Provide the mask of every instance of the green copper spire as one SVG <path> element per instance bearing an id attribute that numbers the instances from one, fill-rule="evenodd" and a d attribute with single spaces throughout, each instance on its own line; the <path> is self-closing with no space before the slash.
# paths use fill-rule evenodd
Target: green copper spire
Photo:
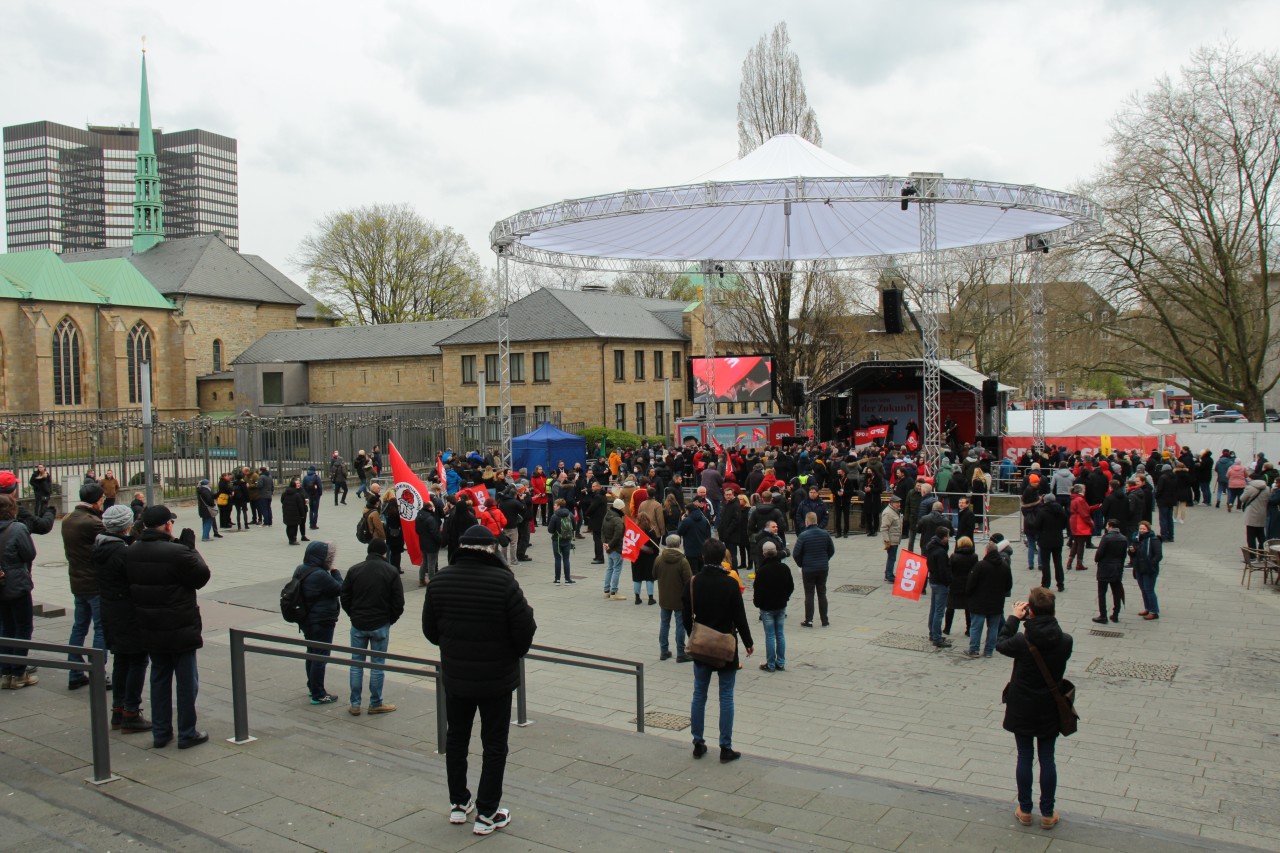
<path id="1" fill-rule="evenodd" d="M 142 63 L 140 116 L 134 208 L 133 248 L 134 253 L 143 253 L 164 240 L 163 219 L 163 205 L 160 194 L 160 182 L 151 121 L 144 46 Z"/>

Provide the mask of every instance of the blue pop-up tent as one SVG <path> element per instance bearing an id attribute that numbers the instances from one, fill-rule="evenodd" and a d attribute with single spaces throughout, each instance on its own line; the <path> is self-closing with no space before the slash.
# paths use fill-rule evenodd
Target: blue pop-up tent
<path id="1" fill-rule="evenodd" d="M 531 475 L 536 465 L 542 465 L 544 472 L 551 472 L 562 460 L 568 470 L 572 470 L 574 463 L 586 464 L 586 442 L 584 438 L 562 430 L 545 421 L 534 431 L 512 439 L 512 464 L 515 469 L 526 468 Z"/>

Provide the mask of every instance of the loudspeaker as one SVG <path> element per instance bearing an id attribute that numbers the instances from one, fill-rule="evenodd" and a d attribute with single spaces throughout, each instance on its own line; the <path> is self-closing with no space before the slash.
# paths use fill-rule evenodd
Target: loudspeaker
<path id="1" fill-rule="evenodd" d="M 793 409 L 802 407 L 805 403 L 805 395 L 803 383 L 796 381 L 790 382 L 790 401 Z"/>
<path id="2" fill-rule="evenodd" d="M 899 334 L 903 332 L 901 313 L 902 302 L 901 291 L 895 288 L 888 288 L 880 291 L 881 295 L 882 310 L 884 331 L 889 334 Z"/>
<path id="3" fill-rule="evenodd" d="M 982 391 L 982 404 L 984 411 L 990 410 L 998 405 L 998 382 L 992 379 L 988 379 L 983 382 Z"/>

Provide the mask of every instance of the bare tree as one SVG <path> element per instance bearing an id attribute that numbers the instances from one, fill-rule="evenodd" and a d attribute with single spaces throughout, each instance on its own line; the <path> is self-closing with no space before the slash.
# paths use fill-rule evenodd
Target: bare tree
<path id="1" fill-rule="evenodd" d="M 617 275 L 612 288 L 614 292 L 625 295 L 659 299 L 667 299 L 689 301 L 697 299 L 697 289 L 689 275 L 669 272 L 657 265 L 637 262 L 627 271 Z"/>
<path id="2" fill-rule="evenodd" d="M 1178 378 L 1199 399 L 1242 405 L 1249 419 L 1263 419 L 1265 397 L 1280 377 L 1274 354 L 1280 341 L 1273 315 L 1280 289 L 1272 276 L 1269 251 L 1276 234 L 1280 170 L 1280 61 L 1275 53 L 1242 54 L 1232 45 L 1198 49 L 1178 80 L 1160 78 L 1150 92 L 1132 97 L 1112 122 L 1111 155 L 1088 190 L 1105 208 L 1107 226 L 1090 248 L 1091 273 L 1100 292 L 1111 294 L 1127 309 L 1126 319 L 1111 331 L 1128 346 L 1123 360 L 1111 367 L 1118 373 L 1150 381 Z"/>
<path id="3" fill-rule="evenodd" d="M 814 111 L 808 104 L 798 57 L 792 49 L 785 21 L 778 23 L 768 36 L 762 36 L 757 45 L 748 52 L 743 64 L 738 113 L 739 157 L 743 157 L 775 135 L 789 133 L 797 134 L 817 146 L 821 146 L 822 137 Z"/>
<path id="4" fill-rule="evenodd" d="M 462 235 L 446 226 L 437 226 L 417 214 L 409 205 L 374 205 L 327 214 L 317 224 L 315 233 L 304 238 L 294 262 L 307 271 L 312 291 L 325 299 L 348 324 L 366 325 L 481 316 L 487 305 L 479 261 Z"/>

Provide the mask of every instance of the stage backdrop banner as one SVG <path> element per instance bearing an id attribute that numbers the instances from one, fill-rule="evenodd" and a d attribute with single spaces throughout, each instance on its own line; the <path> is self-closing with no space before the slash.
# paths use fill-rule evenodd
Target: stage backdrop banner
<path id="1" fill-rule="evenodd" d="M 892 595 L 909 599 L 918 602 L 927 579 L 927 567 L 925 557 L 919 554 L 906 550 L 899 551 Z"/>
<path id="2" fill-rule="evenodd" d="M 1109 436 L 1111 449 L 1122 452 L 1137 449 L 1145 455 L 1154 450 L 1161 450 L 1174 441 L 1174 436 L 1118 436 Z M 1065 446 L 1069 452 L 1081 451 L 1093 455 L 1100 453 L 1103 445 L 1103 436 L 1098 435 L 1086 436 L 1046 436 L 1046 444 L 1054 446 Z M 1008 436 L 1001 439 L 1002 454 L 1016 460 L 1024 453 L 1029 452 L 1032 445 L 1032 438 L 1028 436 Z"/>
<path id="3" fill-rule="evenodd" d="M 948 417 L 954 419 L 957 425 L 957 434 L 960 441 L 972 444 L 976 439 L 976 432 L 977 410 L 978 401 L 972 393 L 961 391 L 942 391 L 940 395 L 940 407 L 941 423 L 945 424 Z"/>
<path id="4" fill-rule="evenodd" d="M 896 419 L 897 423 L 888 439 L 891 443 L 900 444 L 905 440 L 907 422 L 913 420 L 919 423 L 921 419 L 920 408 L 920 393 L 915 391 L 906 392 L 884 392 L 864 393 L 858 394 L 858 411 L 857 420 L 859 424 L 865 424 L 873 419 L 888 420 Z"/>

